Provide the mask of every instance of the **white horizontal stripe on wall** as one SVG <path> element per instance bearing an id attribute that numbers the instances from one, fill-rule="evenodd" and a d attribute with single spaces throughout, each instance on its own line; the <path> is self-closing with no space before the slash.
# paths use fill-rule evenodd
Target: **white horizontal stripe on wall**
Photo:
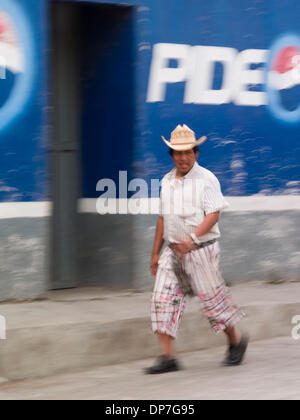
<path id="1" fill-rule="evenodd" d="M 251 212 L 264 211 L 279 211 L 300 210 L 300 195 L 271 196 L 253 195 L 254 196 L 232 197 L 224 197 L 230 206 L 224 212 L 240 212 L 247 211 Z M 5 203 L 0 203 L 0 219 L 25 218 L 38 218 L 51 216 L 52 212 L 52 202 L 7 202 Z M 141 199 L 109 199 L 112 209 L 116 210 L 115 214 L 158 214 L 159 210 L 159 198 L 145 198 Z M 81 213 L 90 213 L 97 214 L 99 206 L 103 208 L 108 204 L 106 199 L 96 199 L 82 199 L 78 200 L 78 211 Z"/>
<path id="2" fill-rule="evenodd" d="M 39 218 L 44 217 L 51 216 L 52 212 L 52 202 L 6 202 L 4 203 L 0 203 L 0 219 L 26 218 Z"/>
<path id="3" fill-rule="evenodd" d="M 300 195 L 289 195 L 275 196 L 253 195 L 254 196 L 236 197 L 224 197 L 230 205 L 225 211 L 279 211 L 296 210 L 300 210 Z"/>
<path id="4" fill-rule="evenodd" d="M 260 211 L 277 211 L 300 210 L 300 195 L 269 196 L 257 195 L 252 196 L 232 197 L 226 196 L 225 198 L 229 205 L 225 212 L 232 212 L 249 211 L 253 212 Z M 100 199 L 80 199 L 78 205 L 78 211 L 81 213 L 98 213 L 97 208 L 104 208 L 109 205 L 112 209 L 116 210 L 116 214 L 135 214 L 134 210 L 138 209 L 140 210 L 138 214 L 159 214 L 159 198 L 125 199 L 108 199 L 109 203 L 106 199 L 98 198 Z"/>

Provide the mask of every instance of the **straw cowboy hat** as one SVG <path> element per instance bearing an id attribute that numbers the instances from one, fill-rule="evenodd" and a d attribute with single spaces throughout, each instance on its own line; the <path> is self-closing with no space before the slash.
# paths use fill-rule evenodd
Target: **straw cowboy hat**
<path id="1" fill-rule="evenodd" d="M 171 134 L 171 138 L 169 142 L 162 136 L 163 141 L 171 148 L 177 151 L 183 151 L 192 149 L 196 146 L 202 144 L 207 138 L 206 136 L 202 136 L 199 140 L 196 141 L 195 134 L 188 126 L 184 124 L 183 126 L 178 125 L 175 129 Z"/>

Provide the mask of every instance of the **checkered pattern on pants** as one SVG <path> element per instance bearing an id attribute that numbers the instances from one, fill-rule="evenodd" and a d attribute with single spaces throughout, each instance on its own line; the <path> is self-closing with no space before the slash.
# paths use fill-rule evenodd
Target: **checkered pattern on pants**
<path id="1" fill-rule="evenodd" d="M 234 304 L 233 299 L 219 271 L 219 258 L 220 252 L 219 243 L 216 242 L 206 247 L 197 249 L 190 252 L 183 257 L 183 266 L 186 272 L 191 275 L 193 289 L 200 301 L 204 315 L 210 323 L 213 331 L 217 333 L 238 322 L 245 314 Z M 176 338 L 185 306 L 185 296 L 180 288 L 172 266 L 172 250 L 168 247 L 166 247 L 159 260 L 155 284 L 152 296 L 151 309 L 151 319 L 153 332 L 159 332 L 164 333 Z"/>

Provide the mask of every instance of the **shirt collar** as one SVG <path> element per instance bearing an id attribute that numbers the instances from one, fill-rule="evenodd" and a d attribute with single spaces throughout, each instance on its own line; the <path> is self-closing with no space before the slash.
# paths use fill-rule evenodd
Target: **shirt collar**
<path id="1" fill-rule="evenodd" d="M 185 175 L 181 178 L 179 179 L 181 180 L 188 179 L 192 178 L 193 174 L 195 171 L 197 167 L 199 167 L 198 163 L 196 161 L 190 171 Z M 176 167 L 171 171 L 170 178 L 170 184 L 173 185 L 174 185 L 176 177 Z"/>

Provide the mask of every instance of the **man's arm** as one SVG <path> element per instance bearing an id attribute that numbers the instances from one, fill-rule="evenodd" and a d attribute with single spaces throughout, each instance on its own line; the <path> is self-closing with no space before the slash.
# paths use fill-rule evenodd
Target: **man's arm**
<path id="1" fill-rule="evenodd" d="M 162 248 L 164 241 L 163 237 L 164 227 L 164 223 L 163 216 L 159 216 L 158 219 L 157 223 L 155 237 L 152 252 L 151 262 L 150 267 L 151 273 L 155 276 L 157 271 L 160 252 Z"/>
<path id="2" fill-rule="evenodd" d="M 214 225 L 218 222 L 220 213 L 219 211 L 216 212 L 208 214 L 200 225 L 196 228 L 194 232 L 196 236 L 196 237 L 200 237 L 210 232 L 210 231 Z"/>

